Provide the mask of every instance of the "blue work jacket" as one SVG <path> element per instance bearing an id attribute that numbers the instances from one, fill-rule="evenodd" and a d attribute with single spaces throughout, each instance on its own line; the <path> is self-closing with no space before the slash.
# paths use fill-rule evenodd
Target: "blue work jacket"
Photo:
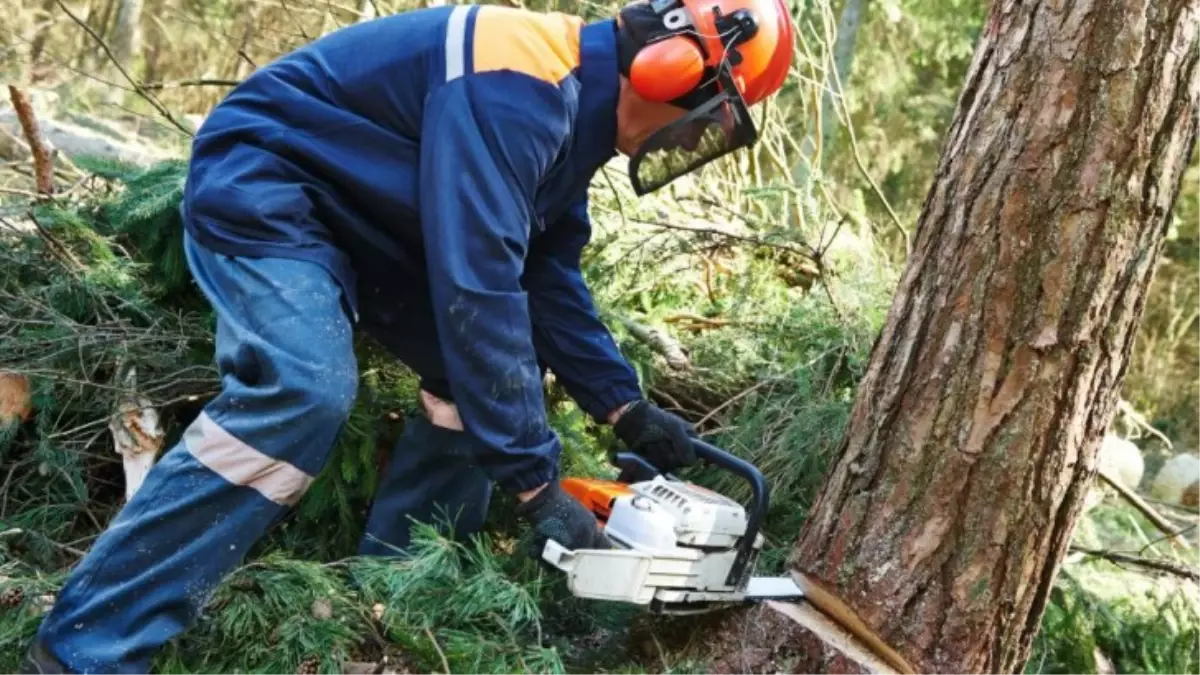
<path id="1" fill-rule="evenodd" d="M 641 396 L 636 376 L 600 319 L 580 270 L 580 253 L 591 237 L 586 191 L 595 172 L 615 154 L 618 77 L 615 23 L 491 6 L 456 5 L 420 10 L 360 23 L 338 30 L 257 70 L 214 108 L 194 140 L 182 212 L 187 229 L 202 245 L 229 255 L 296 257 L 322 265 L 341 283 L 349 316 L 429 382 L 443 382 L 467 428 L 480 442 L 480 462 L 502 486 L 517 491 L 555 479 L 560 443 L 547 423 L 539 365 L 550 369 L 581 408 L 598 420 L 620 405 Z"/>

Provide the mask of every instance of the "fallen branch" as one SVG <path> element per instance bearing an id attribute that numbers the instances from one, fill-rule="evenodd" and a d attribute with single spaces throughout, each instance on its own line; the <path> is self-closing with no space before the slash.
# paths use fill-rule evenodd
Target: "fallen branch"
<path id="1" fill-rule="evenodd" d="M 664 357 L 671 368 L 677 370 L 687 370 L 691 368 L 691 363 L 689 358 L 679 342 L 661 330 L 640 324 L 624 317 L 619 317 L 619 319 L 636 339 L 642 342 Z"/>
<path id="2" fill-rule="evenodd" d="M 685 312 L 681 312 L 663 318 L 664 323 L 673 324 L 685 324 L 681 327 L 686 330 L 697 331 L 706 328 L 719 328 L 729 326 L 732 322 L 727 319 L 706 317 L 691 313 Z"/>
<path id="3" fill-rule="evenodd" d="M 1114 476 L 1104 469 L 1098 469 L 1098 475 L 1111 486 L 1136 508 L 1162 532 L 1169 535 L 1173 543 L 1187 547 L 1188 543 L 1180 536 L 1180 532 L 1175 527 L 1131 489 L 1121 483 L 1120 479 Z"/>
<path id="4" fill-rule="evenodd" d="M 1187 507 L 1155 498 L 1147 496 L 1142 498 L 1149 504 L 1161 507 L 1160 513 L 1169 519 L 1174 519 L 1191 523 L 1195 523 L 1200 522 L 1200 516 L 1195 509 Z"/>
<path id="5" fill-rule="evenodd" d="M 25 93 L 13 85 L 8 85 L 10 98 L 19 121 L 27 144 L 31 151 L 36 177 L 37 192 L 41 195 L 48 198 L 53 192 L 53 167 L 52 156 L 43 139 L 32 107 Z"/>
<path id="6" fill-rule="evenodd" d="M 1200 583 L 1200 569 L 1194 568 L 1164 560 L 1148 558 L 1128 553 L 1071 546 L 1070 551 L 1094 557 L 1098 557 L 1116 563 L 1122 563 L 1131 564 L 1168 573 Z"/>
<path id="7" fill-rule="evenodd" d="M 1174 449 L 1173 443 L 1161 432 L 1150 424 L 1141 413 L 1140 413 L 1126 400 L 1120 399 L 1118 403 L 1118 410 L 1132 420 L 1136 427 L 1147 432 L 1161 440 L 1168 449 Z"/>

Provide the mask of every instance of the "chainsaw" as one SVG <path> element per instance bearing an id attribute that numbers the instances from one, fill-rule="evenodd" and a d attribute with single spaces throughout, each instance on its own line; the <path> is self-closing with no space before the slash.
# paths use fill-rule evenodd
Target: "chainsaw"
<path id="1" fill-rule="evenodd" d="M 763 474 L 753 464 L 697 439 L 694 444 L 699 459 L 747 480 L 753 497 L 748 511 L 740 502 L 669 474 L 661 474 L 645 459 L 628 451 L 615 454 L 614 462 L 622 471 L 616 480 L 568 478 L 560 482 L 564 490 L 593 513 L 616 548 L 569 550 L 552 539 L 546 542 L 541 558 L 567 575 L 567 587 L 575 597 L 641 604 L 654 614 L 696 614 L 758 601 L 802 598 L 804 594 L 792 578 L 752 576 L 764 540 L 760 530 L 769 505 L 769 490 Z"/>

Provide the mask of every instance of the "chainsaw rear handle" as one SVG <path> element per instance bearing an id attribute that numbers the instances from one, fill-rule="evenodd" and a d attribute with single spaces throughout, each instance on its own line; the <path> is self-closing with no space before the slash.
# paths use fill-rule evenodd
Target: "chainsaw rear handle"
<path id="1" fill-rule="evenodd" d="M 732 454 L 698 439 L 692 439 L 693 448 L 698 458 L 741 477 L 749 483 L 752 491 L 752 502 L 747 512 L 747 522 L 744 535 L 739 543 L 737 554 L 727 579 L 728 584 L 736 587 L 745 579 L 755 550 L 754 545 L 769 506 L 769 489 L 764 476 L 756 466 Z M 613 461 L 621 470 L 619 481 L 628 483 L 652 479 L 660 473 L 657 468 L 643 457 L 631 452 L 618 452 Z M 673 475 L 665 474 L 668 479 L 677 480 Z"/>

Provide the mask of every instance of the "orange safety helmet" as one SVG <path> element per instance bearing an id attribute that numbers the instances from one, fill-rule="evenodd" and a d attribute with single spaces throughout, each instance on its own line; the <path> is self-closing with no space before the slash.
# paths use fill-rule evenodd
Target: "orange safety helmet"
<path id="1" fill-rule="evenodd" d="M 630 172 L 635 191 L 641 195 L 660 188 L 676 178 L 733 151 L 753 144 L 758 138 L 747 108 L 781 89 L 791 65 L 793 53 L 792 15 L 783 0 L 638 0 L 621 10 L 622 69 L 635 93 L 649 101 L 673 104 L 689 111 L 683 118 L 652 134 L 631 159 Z"/>
<path id="2" fill-rule="evenodd" d="M 633 58 L 629 75 L 631 86 L 645 99 L 658 102 L 667 102 L 684 96 L 700 85 L 707 69 L 715 69 L 729 55 L 733 79 L 747 105 L 754 105 L 779 89 L 785 80 L 792 61 L 793 49 L 793 27 L 789 10 L 782 0 L 681 0 L 677 2 L 649 4 L 657 11 L 659 5 L 665 30 L 675 33 L 644 45 Z"/>

